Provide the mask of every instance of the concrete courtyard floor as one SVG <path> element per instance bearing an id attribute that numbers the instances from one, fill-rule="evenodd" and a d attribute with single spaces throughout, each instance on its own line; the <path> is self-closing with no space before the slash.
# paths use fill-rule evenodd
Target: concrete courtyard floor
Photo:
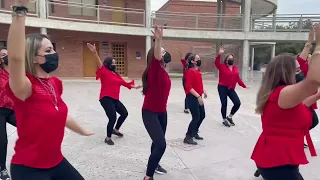
<path id="1" fill-rule="evenodd" d="M 166 137 L 168 146 L 160 164 L 169 171 L 167 175 L 155 175 L 155 180 L 258 180 L 263 178 L 254 178 L 255 165 L 250 158 L 255 143 L 261 131 L 261 125 L 259 116 L 254 114 L 255 102 L 259 82 L 249 82 L 250 89 L 244 89 L 237 85 L 237 91 L 243 105 L 234 117 L 236 127 L 227 128 L 221 125 L 220 104 L 217 89 L 217 81 L 205 81 L 205 88 L 208 93 L 208 97 L 205 101 L 206 118 L 200 129 L 200 133 L 205 139 L 196 146 L 187 146 L 182 143 L 187 127 L 191 119 L 191 115 L 183 113 L 184 94 L 180 79 L 173 79 L 171 92 L 168 104 L 168 125 Z M 108 146 L 104 142 L 107 120 L 105 113 L 98 100 L 100 83 L 92 80 L 65 80 L 64 85 L 64 99 L 69 108 L 69 112 L 82 126 L 96 132 L 92 137 L 83 137 L 67 130 L 63 143 L 63 154 L 73 164 L 86 180 L 142 180 L 145 173 L 145 167 L 150 151 L 151 141 L 144 127 L 141 116 L 141 109 L 143 98 L 139 90 L 128 90 L 122 87 L 120 99 L 127 108 L 129 115 L 121 130 L 126 135 L 122 138 L 112 137 L 116 145 Z M 320 180 L 318 169 L 320 165 L 320 158 L 311 158 L 308 150 L 306 150 L 310 163 L 300 169 L 306 180 Z M 8 125 L 9 136 L 8 157 L 8 165 L 14 152 L 13 148 L 17 136 L 14 128 Z M 318 126 L 311 132 L 318 154 L 320 147 L 320 131 Z M 228 111 L 233 104 L 229 101 Z M 136 80 L 137 85 L 142 81 Z"/>

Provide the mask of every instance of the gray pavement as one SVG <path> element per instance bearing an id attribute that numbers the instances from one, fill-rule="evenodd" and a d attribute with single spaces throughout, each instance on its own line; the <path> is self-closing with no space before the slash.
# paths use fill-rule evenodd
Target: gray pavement
<path id="1" fill-rule="evenodd" d="M 247 82 L 251 89 L 244 89 L 238 86 L 237 92 L 242 102 L 242 106 L 234 118 L 236 126 L 229 128 L 223 127 L 221 123 L 220 104 L 217 89 L 217 81 L 205 80 L 205 87 L 209 97 L 205 101 L 206 118 L 200 130 L 200 135 L 206 138 L 196 146 L 187 146 L 182 143 L 183 138 L 192 116 L 183 113 L 184 94 L 180 79 L 173 79 L 171 92 L 168 104 L 168 127 L 166 136 L 168 145 L 164 156 L 160 164 L 169 171 L 167 175 L 155 175 L 155 180 L 258 180 L 263 178 L 254 178 L 255 165 L 250 158 L 255 143 L 261 131 L 260 117 L 254 113 L 256 93 L 259 85 L 257 81 Z M 99 82 L 88 80 L 65 80 L 64 85 L 64 99 L 68 105 L 70 114 L 83 126 L 95 132 L 92 137 L 82 137 L 68 130 L 66 132 L 63 144 L 63 154 L 79 171 L 87 180 L 142 180 L 145 173 L 145 167 L 150 151 L 151 141 L 144 127 L 141 117 L 141 109 L 143 98 L 139 90 L 133 90 L 121 89 L 121 100 L 128 110 L 129 115 L 121 130 L 126 135 L 122 138 L 113 137 L 116 146 L 109 146 L 104 143 L 107 119 L 98 99 L 100 86 Z M 316 174 L 320 163 L 320 158 L 311 158 L 308 150 L 306 150 L 310 163 L 300 168 L 306 180 L 320 180 L 320 176 Z M 8 157 L 8 165 L 14 152 L 13 148 L 17 136 L 14 128 L 8 125 L 9 136 Z M 320 147 L 320 131 L 318 127 L 311 132 L 318 154 Z M 228 111 L 233 106 L 229 100 Z M 137 84 L 141 82 L 137 80 Z"/>

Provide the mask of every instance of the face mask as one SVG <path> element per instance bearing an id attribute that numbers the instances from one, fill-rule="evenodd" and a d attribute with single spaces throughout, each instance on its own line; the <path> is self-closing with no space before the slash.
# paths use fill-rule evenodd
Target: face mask
<path id="1" fill-rule="evenodd" d="M 111 71 L 116 71 L 116 65 L 111 65 L 110 68 Z"/>
<path id="2" fill-rule="evenodd" d="M 295 75 L 296 80 L 296 84 L 297 83 L 303 80 L 304 79 L 304 75 L 303 72 L 299 72 L 301 73 Z"/>
<path id="3" fill-rule="evenodd" d="M 234 64 L 234 60 L 233 59 L 229 59 L 227 62 L 228 65 L 233 65 Z"/>
<path id="4" fill-rule="evenodd" d="M 8 65 L 8 55 L 2 58 L 3 60 L 5 65 Z"/>
<path id="5" fill-rule="evenodd" d="M 196 63 L 196 64 L 199 68 L 201 65 L 201 60 L 198 60 Z"/>
<path id="6" fill-rule="evenodd" d="M 167 63 L 171 62 L 171 55 L 167 52 L 166 52 L 163 57 L 163 60 L 165 64 L 169 64 Z"/>
<path id="7" fill-rule="evenodd" d="M 53 53 L 55 54 L 49 54 L 44 56 L 46 61 L 44 64 L 40 64 L 40 66 L 46 73 L 50 73 L 54 71 L 58 68 L 59 61 L 59 57 L 57 53 Z"/>

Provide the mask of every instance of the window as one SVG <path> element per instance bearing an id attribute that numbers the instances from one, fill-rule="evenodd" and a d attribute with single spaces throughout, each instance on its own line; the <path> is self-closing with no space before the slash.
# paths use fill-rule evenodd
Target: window
<path id="1" fill-rule="evenodd" d="M 95 8 L 92 6 L 89 5 L 98 5 L 97 0 L 68 0 L 69 4 L 75 6 L 69 6 L 69 14 L 72 15 L 92 16 L 96 16 L 97 13 Z"/>
<path id="2" fill-rule="evenodd" d="M 0 8 L 5 8 L 5 0 L 0 0 Z"/>
<path id="3" fill-rule="evenodd" d="M 36 13 L 37 9 L 36 5 L 37 7 L 37 5 L 36 1 L 30 1 L 29 5 L 28 6 L 28 11 L 32 13 Z"/>

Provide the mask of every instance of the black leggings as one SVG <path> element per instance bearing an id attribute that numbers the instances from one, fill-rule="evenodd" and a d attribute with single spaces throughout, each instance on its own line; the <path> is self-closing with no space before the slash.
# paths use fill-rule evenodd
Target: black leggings
<path id="1" fill-rule="evenodd" d="M 188 104 L 192 117 L 192 119 L 189 125 L 186 135 L 188 137 L 193 137 L 198 133 L 200 125 L 201 125 L 205 117 L 205 112 L 204 105 L 199 105 L 198 99 L 194 96 L 192 94 L 188 94 L 187 96 L 187 100 Z"/>
<path id="2" fill-rule="evenodd" d="M 11 169 L 10 167 L 11 172 L 12 180 L 84 180 L 84 179 L 76 169 L 65 159 L 63 159 L 63 161 L 56 166 L 52 168 L 46 169 L 32 168 L 21 165 L 11 164 Z"/>
<path id="3" fill-rule="evenodd" d="M 241 103 L 239 98 L 237 94 L 234 89 L 230 89 L 226 86 L 224 86 L 218 85 L 218 92 L 220 97 L 221 105 L 221 114 L 223 119 L 226 119 L 227 107 L 227 97 L 229 97 L 233 103 L 234 105 L 231 110 L 231 113 L 229 114 L 233 115 L 239 110 Z"/>
<path id="4" fill-rule="evenodd" d="M 7 149 L 8 142 L 7 133 L 7 129 L 6 127 L 7 123 L 11 124 L 11 125 L 16 127 L 16 119 L 13 110 L 5 108 L 0 108 L 0 171 L 4 169 L 6 169 L 6 165 Z"/>
<path id="5" fill-rule="evenodd" d="M 107 137 L 111 137 L 115 123 L 117 122 L 115 129 L 119 130 L 121 126 L 126 119 L 128 115 L 128 112 L 125 106 L 118 100 L 106 96 L 101 99 L 100 98 L 100 102 L 105 111 L 106 114 L 109 120 L 107 127 Z M 117 121 L 117 116 L 116 112 L 117 113 L 120 115 Z"/>
<path id="6" fill-rule="evenodd" d="M 167 125 L 167 112 L 161 113 L 156 113 L 146 110 L 142 110 L 142 116 L 143 122 L 148 133 L 151 139 L 152 139 L 151 152 L 148 162 L 147 170 L 146 175 L 150 177 L 153 177 L 155 171 L 165 151 L 166 147 L 166 143 L 165 136 Z"/>
<path id="7" fill-rule="evenodd" d="M 184 101 L 185 106 L 185 110 L 188 109 L 189 109 L 188 106 L 187 99 L 187 95 L 185 98 L 185 103 Z M 182 82 L 184 90 L 185 90 L 186 83 L 185 78 L 182 78 Z"/>
<path id="8" fill-rule="evenodd" d="M 262 177 L 266 180 L 304 180 L 302 176 L 299 171 L 299 166 L 285 165 L 286 166 L 282 166 L 270 168 L 260 168 L 258 167 L 259 172 L 260 172 Z"/>

